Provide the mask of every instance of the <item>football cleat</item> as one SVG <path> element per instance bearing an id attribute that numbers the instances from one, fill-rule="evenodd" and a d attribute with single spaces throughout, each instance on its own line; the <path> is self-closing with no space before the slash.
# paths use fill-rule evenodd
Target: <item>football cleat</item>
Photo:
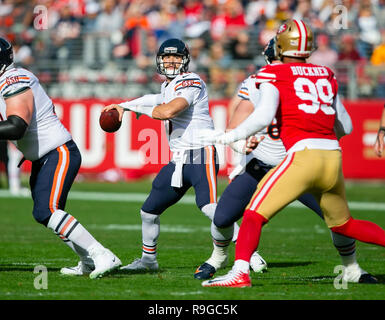
<path id="1" fill-rule="evenodd" d="M 237 287 L 235 288 L 251 287 L 251 282 L 250 278 L 249 273 L 246 273 L 239 270 L 235 270 L 231 269 L 228 274 L 212 279 L 202 282 L 202 286 L 205 287 Z"/>
<path id="2" fill-rule="evenodd" d="M 93 260 L 95 265 L 95 269 L 89 274 L 89 278 L 93 279 L 102 277 L 107 274 L 110 273 L 116 269 L 121 266 L 121 262 L 119 258 L 114 255 L 110 250 L 102 247 L 103 248 L 95 248 L 89 249 L 89 255 Z"/>
<path id="3" fill-rule="evenodd" d="M 378 283 L 378 281 L 375 277 L 368 273 L 364 270 L 360 268 L 358 264 L 353 264 L 345 268 L 343 275 L 343 281 L 345 281 L 351 283 L 358 283 L 373 284 Z"/>
<path id="4" fill-rule="evenodd" d="M 206 262 L 205 262 L 197 268 L 194 274 L 194 277 L 195 279 L 204 280 L 212 278 L 216 271 L 216 270 L 213 266 Z"/>
<path id="5" fill-rule="evenodd" d="M 155 260 L 154 262 L 144 261 L 144 260 L 140 258 L 136 258 L 132 263 L 120 268 L 121 271 L 154 271 L 159 269 L 159 266 L 157 261 Z"/>
<path id="6" fill-rule="evenodd" d="M 60 270 L 60 273 L 64 275 L 76 276 L 89 275 L 95 268 L 94 264 L 86 264 L 85 262 L 81 261 L 79 261 L 78 265 L 73 267 L 65 267 Z"/>
<path id="7" fill-rule="evenodd" d="M 252 255 L 250 259 L 250 267 L 254 272 L 261 273 L 266 270 L 267 270 L 267 264 L 265 260 L 259 255 L 257 251 L 255 251 Z"/>
<path id="8" fill-rule="evenodd" d="M 368 273 L 365 273 L 360 276 L 358 283 L 369 284 L 377 284 L 379 280 L 372 275 Z"/>

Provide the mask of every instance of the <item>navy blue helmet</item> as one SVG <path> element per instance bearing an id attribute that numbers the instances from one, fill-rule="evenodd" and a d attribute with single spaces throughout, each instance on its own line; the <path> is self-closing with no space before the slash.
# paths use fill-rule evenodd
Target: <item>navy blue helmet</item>
<path id="1" fill-rule="evenodd" d="M 2 74 L 8 66 L 12 64 L 13 62 L 13 49 L 11 44 L 5 39 L 0 37 L 0 74 Z"/>
<path id="2" fill-rule="evenodd" d="M 156 58 L 157 72 L 160 74 L 164 75 L 169 78 L 175 78 L 179 74 L 188 71 L 188 66 L 190 61 L 190 57 L 189 50 L 185 43 L 178 39 L 169 39 L 163 42 L 159 48 Z M 164 68 L 163 57 L 167 55 L 174 55 L 182 57 L 182 63 L 174 63 L 174 68 Z"/>
<path id="3" fill-rule="evenodd" d="M 277 60 L 275 46 L 275 37 L 268 42 L 268 43 L 262 53 L 262 54 L 264 57 L 267 64 L 271 64 L 273 62 L 271 61 Z"/>

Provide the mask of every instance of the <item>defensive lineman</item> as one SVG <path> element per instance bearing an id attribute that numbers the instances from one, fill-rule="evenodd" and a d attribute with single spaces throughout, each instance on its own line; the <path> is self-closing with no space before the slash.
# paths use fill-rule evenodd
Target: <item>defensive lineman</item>
<path id="1" fill-rule="evenodd" d="M 211 235 L 223 241 L 232 237 L 232 224 L 242 217 L 244 211 L 260 181 L 268 171 L 280 163 L 286 155 L 286 151 L 279 136 L 276 119 L 274 119 L 272 124 L 256 135 L 264 137 L 253 152 L 242 159 L 240 164 L 230 175 L 231 182 L 222 194 L 217 206 L 213 221 L 217 228 L 220 233 Z M 377 279 L 360 268 L 357 262 L 355 250 L 355 240 L 336 233 L 331 232 L 333 242 L 340 255 L 342 262 L 345 267 L 343 277 L 346 282 L 371 283 L 378 283 Z M 240 101 L 228 126 L 228 131 L 236 127 L 253 112 L 258 103 L 259 91 L 255 85 L 256 76 L 252 75 L 242 83 L 238 91 Z M 301 196 L 298 200 L 311 209 L 323 219 L 323 214 L 315 198 L 308 193 Z M 275 56 L 275 37 L 269 43 L 263 53 L 268 64 L 280 63 Z M 250 261 L 250 266 L 255 272 L 266 268 L 266 262 L 254 252 Z M 201 265 L 201 279 L 208 279 L 216 270 L 207 262 Z M 241 139 L 239 142 L 231 144 L 232 148 L 239 153 L 244 153 L 244 143 Z"/>
<path id="2" fill-rule="evenodd" d="M 137 259 L 132 263 L 120 269 L 125 270 L 155 270 L 159 268 L 157 260 L 157 242 L 160 231 L 160 215 L 169 207 L 179 201 L 190 187 L 194 187 L 196 198 L 196 204 L 203 213 L 212 220 L 217 202 L 217 173 L 219 168 L 215 146 L 210 143 L 205 143 L 196 138 L 202 129 L 214 129 L 213 122 L 209 114 L 207 90 L 204 82 L 197 74 L 188 72 L 188 67 L 190 59 L 189 51 L 184 42 L 178 39 L 168 39 L 161 44 L 157 54 L 156 61 L 158 73 L 166 76 L 166 80 L 162 85 L 160 94 L 146 95 L 137 99 L 105 107 L 104 110 L 117 109 L 122 120 L 123 113 L 128 110 L 160 120 L 164 120 L 170 148 L 173 153 L 173 158 L 167 165 L 163 167 L 154 180 L 150 194 L 144 203 L 140 212 L 142 223 L 142 257 Z M 214 244 L 214 251 L 221 255 L 221 244 Z M 223 265 L 217 267 L 222 267 L 228 261 L 222 261 Z"/>
<path id="3" fill-rule="evenodd" d="M 262 179 L 245 212 L 237 241 L 235 262 L 231 271 L 225 276 L 203 282 L 202 286 L 242 287 L 251 286 L 249 274 L 249 263 L 251 255 L 258 247 L 262 227 L 280 210 L 303 193 L 309 192 L 313 194 L 322 209 L 327 226 L 334 232 L 365 242 L 385 246 L 385 231 L 377 225 L 368 221 L 353 219 L 350 214 L 345 195 L 344 180 L 342 172 L 341 155 L 338 138 L 351 132 L 352 128 L 350 118 L 339 99 L 337 82 L 332 71 L 328 68 L 306 63 L 305 59 L 309 57 L 312 51 L 313 34 L 309 26 L 298 20 L 291 20 L 284 23 L 278 30 L 276 43 L 277 55 L 283 63 L 266 67 L 257 74 L 256 83 L 260 88 L 261 97 L 255 110 L 245 121 L 234 130 L 210 140 L 227 144 L 255 133 L 270 124 L 275 115 L 279 126 L 282 140 L 288 155 Z"/>
<path id="4" fill-rule="evenodd" d="M 11 44 L 6 40 L 0 37 L 0 91 L 1 95 L 0 106 L 0 140 L 11 140 L 23 154 L 26 160 L 30 160 L 32 164 L 30 184 L 33 201 L 33 216 L 37 221 L 50 229 L 62 239 L 80 258 L 79 264 L 72 268 L 62 268 L 61 273 L 71 275 L 78 275 L 89 274 L 90 278 L 97 278 L 119 267 L 122 263 L 111 251 L 105 248 L 72 216 L 64 210 L 68 193 L 80 167 L 81 155 L 71 136 L 55 114 L 54 105 L 41 86 L 36 76 L 27 70 L 15 67 L 13 63 L 13 50 Z"/>

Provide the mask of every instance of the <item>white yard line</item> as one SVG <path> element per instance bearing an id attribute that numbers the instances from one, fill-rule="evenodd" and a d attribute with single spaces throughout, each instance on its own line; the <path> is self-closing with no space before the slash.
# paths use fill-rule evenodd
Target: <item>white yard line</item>
<path id="1" fill-rule="evenodd" d="M 147 198 L 148 194 L 142 193 L 122 193 L 100 192 L 91 192 L 75 191 L 71 191 L 68 198 L 74 200 L 100 201 L 119 202 L 129 202 L 134 203 L 139 202 L 139 203 L 143 202 Z M 353 210 L 385 211 L 385 202 L 368 202 L 348 201 L 349 208 Z M 30 194 L 25 192 L 22 194 L 17 195 L 13 195 L 7 190 L 0 190 L 0 198 L 30 198 Z M 186 195 L 177 203 L 184 204 L 195 205 L 195 196 L 191 195 Z M 289 205 L 289 207 L 298 208 L 309 209 L 303 205 L 297 201 L 296 201 Z"/>

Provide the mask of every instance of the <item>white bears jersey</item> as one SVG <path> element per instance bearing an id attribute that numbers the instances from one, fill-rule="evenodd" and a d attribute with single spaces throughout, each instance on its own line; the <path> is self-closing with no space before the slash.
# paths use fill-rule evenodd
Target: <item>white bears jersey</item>
<path id="1" fill-rule="evenodd" d="M 26 159 L 33 161 L 39 159 L 50 151 L 62 145 L 72 139 L 71 135 L 68 131 L 62 124 L 55 113 L 54 106 L 51 99 L 47 95 L 34 74 L 22 68 L 11 68 L 0 76 L 0 92 L 1 96 L 0 111 L 0 121 L 6 120 L 6 107 L 5 100 L 26 90 L 31 89 L 34 97 L 34 108 L 31 121 L 23 137 L 17 141 L 12 141 L 15 145 L 23 154 Z"/>
<path id="2" fill-rule="evenodd" d="M 269 165 L 276 166 L 286 155 L 286 151 L 284 145 L 279 137 L 279 133 L 277 129 L 276 120 L 275 118 L 271 125 L 258 133 L 256 136 L 264 136 L 264 139 L 260 142 L 255 150 L 247 156 L 247 162 L 253 158 L 256 158 Z M 253 104 L 255 109 L 257 104 L 260 94 L 255 84 L 255 77 L 252 75 L 243 81 L 238 90 L 238 96 L 245 100 L 250 100 Z"/>
<path id="3" fill-rule="evenodd" d="M 200 129 L 214 129 L 213 121 L 209 113 L 208 95 L 206 85 L 202 79 L 197 74 L 188 72 L 176 76 L 173 80 L 168 83 L 166 81 L 162 84 L 161 89 L 162 103 L 168 103 L 174 99 L 180 97 L 184 98 L 189 102 L 189 107 L 172 119 L 165 121 L 166 131 L 168 136 L 170 148 L 172 152 L 179 150 L 199 149 L 208 145 L 208 144 L 196 138 Z"/>

